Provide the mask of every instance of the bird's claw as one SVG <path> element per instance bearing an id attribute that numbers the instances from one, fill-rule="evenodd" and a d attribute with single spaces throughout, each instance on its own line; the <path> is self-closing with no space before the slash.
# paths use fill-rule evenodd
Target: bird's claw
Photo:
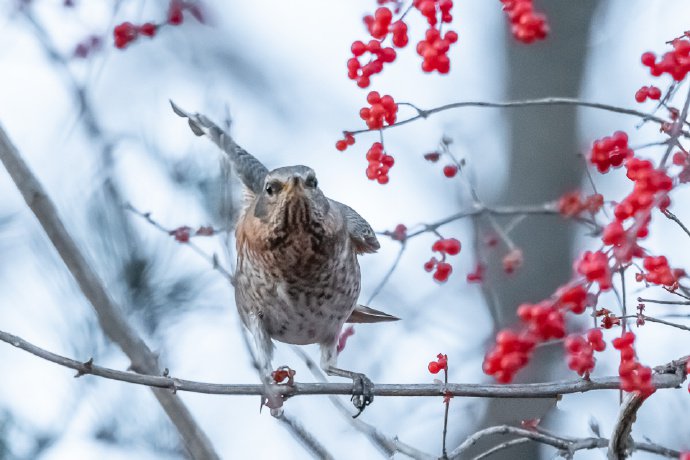
<path id="1" fill-rule="evenodd" d="M 356 418 L 362 413 L 366 407 L 372 403 L 374 399 L 373 391 L 374 385 L 370 379 L 361 373 L 353 373 L 353 394 L 351 400 L 356 409 L 358 410 L 357 414 L 353 415 L 353 418 Z"/>

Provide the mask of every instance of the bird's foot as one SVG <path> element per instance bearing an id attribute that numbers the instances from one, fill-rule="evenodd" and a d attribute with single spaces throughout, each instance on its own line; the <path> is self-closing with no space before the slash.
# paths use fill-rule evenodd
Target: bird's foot
<path id="1" fill-rule="evenodd" d="M 342 377 L 351 378 L 353 382 L 353 392 L 351 400 L 353 404 L 358 411 L 352 418 L 356 418 L 363 412 L 365 408 L 373 402 L 374 398 L 373 389 L 374 391 L 374 385 L 370 379 L 364 374 L 331 367 L 325 371 L 330 375 L 340 376 Z"/>

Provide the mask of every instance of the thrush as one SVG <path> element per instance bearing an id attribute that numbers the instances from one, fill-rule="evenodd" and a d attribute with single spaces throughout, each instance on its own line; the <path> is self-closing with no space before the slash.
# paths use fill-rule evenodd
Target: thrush
<path id="1" fill-rule="evenodd" d="M 270 171 L 257 159 L 236 144 L 233 138 L 202 114 L 189 114 L 172 103 L 175 114 L 187 118 L 194 135 L 207 136 L 227 154 L 246 190 L 246 205 L 236 225 L 237 264 L 233 279 L 236 304 L 241 320 L 254 337 L 259 367 L 266 377 L 272 368 L 273 340 L 296 345 L 319 344 L 321 353 L 320 366 L 328 375 L 345 377 L 353 379 L 353 402 L 360 413 L 373 399 L 373 384 L 364 374 L 337 368 L 337 342 L 344 323 L 369 323 L 394 321 L 398 318 L 357 303 L 362 283 L 357 255 L 376 252 L 380 246 L 375 234 L 368 222 L 350 207 L 326 197 L 320 188 L 314 169 L 301 165 L 282 167 Z"/>

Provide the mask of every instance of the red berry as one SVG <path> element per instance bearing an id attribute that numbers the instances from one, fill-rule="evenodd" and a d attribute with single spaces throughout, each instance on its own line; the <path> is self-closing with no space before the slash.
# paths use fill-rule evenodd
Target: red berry
<path id="1" fill-rule="evenodd" d="M 444 173 L 445 177 L 451 178 L 455 176 L 456 175 L 458 171 L 458 167 L 456 165 L 450 164 L 452 165 L 448 165 L 444 166 L 443 171 L 443 175 Z"/>

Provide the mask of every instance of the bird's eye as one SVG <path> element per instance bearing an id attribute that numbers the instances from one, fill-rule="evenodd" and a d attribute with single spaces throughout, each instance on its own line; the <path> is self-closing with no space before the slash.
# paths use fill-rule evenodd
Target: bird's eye
<path id="1" fill-rule="evenodd" d="M 318 183 L 317 179 L 313 176 L 308 176 L 305 182 L 305 185 L 310 188 L 316 188 L 318 184 Z"/>
<path id="2" fill-rule="evenodd" d="M 280 183 L 275 182 L 271 182 L 266 185 L 265 191 L 266 190 L 267 195 L 272 196 L 280 191 L 281 187 Z"/>

